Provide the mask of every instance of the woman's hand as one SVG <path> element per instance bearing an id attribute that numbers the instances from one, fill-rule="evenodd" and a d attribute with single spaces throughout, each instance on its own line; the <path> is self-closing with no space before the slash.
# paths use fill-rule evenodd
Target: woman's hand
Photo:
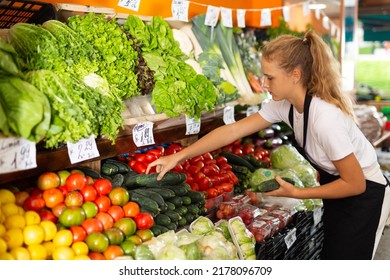
<path id="1" fill-rule="evenodd" d="M 155 166 L 156 168 L 156 172 L 159 173 L 157 180 L 161 180 L 167 172 L 174 168 L 179 162 L 178 158 L 177 153 L 166 156 L 163 156 L 157 159 L 149 164 L 146 170 L 146 174 L 148 174 L 151 168 Z"/>
<path id="2" fill-rule="evenodd" d="M 262 193 L 267 196 L 285 197 L 296 198 L 296 195 L 298 190 L 295 186 L 288 182 L 284 180 L 279 176 L 274 177 L 279 184 L 279 189 L 273 191 Z"/>

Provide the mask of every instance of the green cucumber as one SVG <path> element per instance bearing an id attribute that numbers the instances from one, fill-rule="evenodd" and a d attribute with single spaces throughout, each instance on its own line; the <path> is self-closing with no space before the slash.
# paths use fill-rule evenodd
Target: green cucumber
<path id="1" fill-rule="evenodd" d="M 171 211 L 175 210 L 176 206 L 171 202 L 169 201 L 165 201 L 165 202 L 167 206 L 167 211 Z"/>
<path id="2" fill-rule="evenodd" d="M 101 167 L 101 172 L 103 175 L 107 175 L 111 176 L 117 174 L 119 171 L 118 167 L 115 165 L 110 163 L 104 162 Z"/>
<path id="3" fill-rule="evenodd" d="M 158 193 L 166 200 L 175 196 L 176 196 L 175 192 L 172 190 L 168 188 L 162 187 L 151 187 L 147 189 L 149 189 Z"/>
<path id="4" fill-rule="evenodd" d="M 169 211 L 169 210 L 165 212 L 162 214 L 168 215 L 171 220 L 171 221 L 175 222 L 179 221 L 182 217 L 181 215 L 174 211 Z"/>
<path id="5" fill-rule="evenodd" d="M 172 221 L 171 221 L 170 217 L 162 213 L 158 214 L 154 219 L 155 223 L 160 224 L 158 225 L 166 226 L 170 224 L 171 224 Z"/>
<path id="6" fill-rule="evenodd" d="M 138 185 L 136 183 L 136 179 L 140 174 L 134 171 L 131 171 L 126 173 L 122 176 L 124 176 L 124 180 L 122 185 L 126 188 L 129 189 L 134 189 L 138 187 Z"/>
<path id="7" fill-rule="evenodd" d="M 124 176 L 120 173 L 115 174 L 112 178 L 112 183 L 113 187 L 118 187 L 122 186 L 122 185 L 124 181 Z"/>
<path id="8" fill-rule="evenodd" d="M 190 190 L 186 193 L 186 196 L 190 197 L 192 202 L 200 202 L 205 200 L 205 195 L 201 192 Z"/>
<path id="9" fill-rule="evenodd" d="M 187 206 L 188 212 L 193 213 L 191 214 L 198 215 L 200 213 L 200 209 L 197 205 L 193 204 L 191 204 Z"/>
<path id="10" fill-rule="evenodd" d="M 138 188 L 131 191 L 134 192 L 135 192 L 145 196 L 152 199 L 157 202 L 158 205 L 160 210 L 162 210 L 168 207 L 165 205 L 165 201 L 163 197 L 158 193 L 154 191 L 144 188 Z"/>
<path id="11" fill-rule="evenodd" d="M 180 196 L 176 196 L 174 197 L 169 199 L 168 201 L 172 203 L 176 206 L 176 208 L 183 205 L 183 201 L 181 197 Z"/>
<path id="12" fill-rule="evenodd" d="M 157 236 L 161 234 L 169 231 L 170 230 L 166 227 L 155 223 L 151 228 L 151 229 L 155 236 Z"/>
<path id="13" fill-rule="evenodd" d="M 252 187 L 252 190 L 258 192 L 267 192 L 279 189 L 280 186 L 276 179 L 271 179 L 262 182 Z M 282 177 L 282 179 L 294 185 L 294 181 L 291 179 L 286 177 Z"/>
<path id="14" fill-rule="evenodd" d="M 113 159 L 108 159 L 104 162 L 116 165 L 118 168 L 118 172 L 123 174 L 124 173 L 128 173 L 126 172 L 132 171 L 132 170 L 129 165 L 121 161 Z"/>
<path id="15" fill-rule="evenodd" d="M 158 203 L 154 200 L 148 197 L 136 192 L 133 191 L 135 190 L 130 190 L 132 191 L 129 191 L 130 196 L 130 200 L 135 202 L 139 204 L 141 208 L 142 207 L 145 207 L 156 211 L 160 211 L 160 209 Z"/>
<path id="16" fill-rule="evenodd" d="M 178 227 L 177 223 L 173 222 L 165 226 L 169 229 L 170 230 L 176 231 Z"/>
<path id="17" fill-rule="evenodd" d="M 183 205 L 187 206 L 185 205 L 190 205 L 192 201 L 190 197 L 185 195 L 183 196 L 181 196 L 183 203 Z"/>
<path id="18" fill-rule="evenodd" d="M 189 184 L 183 182 L 179 184 L 170 186 L 165 186 L 166 188 L 171 190 L 175 192 L 176 196 L 182 196 L 186 195 L 190 188 Z"/>
<path id="19" fill-rule="evenodd" d="M 183 215 L 185 215 L 188 211 L 187 207 L 183 206 L 178 206 L 173 210 L 183 217 Z"/>
<path id="20" fill-rule="evenodd" d="M 158 174 L 159 173 L 145 174 L 141 174 L 136 178 L 136 182 L 139 186 L 152 187 L 167 185 L 177 185 L 182 183 L 185 182 L 186 178 L 186 174 L 184 173 L 172 172 L 167 172 L 161 180 L 157 180 Z"/>
<path id="21" fill-rule="evenodd" d="M 254 172 L 256 169 L 249 161 L 244 158 L 233 153 L 225 152 L 223 152 L 219 154 L 225 157 L 228 161 L 229 164 L 235 164 L 233 165 L 243 166 L 250 170 L 248 171 Z"/>

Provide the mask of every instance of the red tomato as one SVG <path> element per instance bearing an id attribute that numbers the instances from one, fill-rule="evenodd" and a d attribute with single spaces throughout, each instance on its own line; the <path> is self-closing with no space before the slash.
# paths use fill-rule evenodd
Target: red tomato
<path id="1" fill-rule="evenodd" d="M 137 229 L 146 229 L 151 228 L 154 224 L 154 219 L 152 215 L 150 213 L 146 212 L 141 212 L 134 217 L 135 224 L 136 222 Z"/>
<path id="2" fill-rule="evenodd" d="M 93 232 L 102 232 L 104 228 L 102 223 L 99 219 L 95 218 L 86 218 L 81 224 L 81 225 L 85 230 L 87 234 L 87 235 Z"/>
<path id="3" fill-rule="evenodd" d="M 100 178 L 96 180 L 95 181 L 93 186 L 97 191 L 98 195 L 103 196 L 108 194 L 112 189 L 112 185 L 111 181 L 105 178 Z"/>
<path id="4" fill-rule="evenodd" d="M 114 221 L 118 221 L 119 219 L 123 218 L 125 214 L 124 211 L 121 206 L 117 205 L 113 205 L 108 209 L 107 213 L 111 215 L 113 217 Z"/>
<path id="5" fill-rule="evenodd" d="M 62 191 L 57 188 L 48 188 L 50 189 L 46 189 L 43 193 L 42 196 L 45 202 L 46 207 L 51 208 L 62 202 L 64 202 L 64 196 L 62 192 Z"/>
<path id="6" fill-rule="evenodd" d="M 69 192 L 68 188 L 64 185 L 65 186 L 61 186 L 57 188 L 60 190 L 61 190 L 61 191 L 65 197 Z"/>
<path id="7" fill-rule="evenodd" d="M 141 153 L 136 153 L 135 155 L 135 159 L 136 161 L 145 163 L 147 162 L 146 155 L 147 154 Z"/>
<path id="8" fill-rule="evenodd" d="M 234 188 L 233 183 L 229 182 L 224 182 L 225 183 L 221 183 L 220 187 L 221 185 L 222 188 L 224 192 L 231 192 L 233 189 Z"/>
<path id="9" fill-rule="evenodd" d="M 129 159 L 128 165 L 133 169 L 134 166 L 137 161 L 135 159 L 131 159 L 130 161 Z"/>
<path id="10" fill-rule="evenodd" d="M 98 195 L 96 188 L 92 185 L 88 185 L 84 186 L 80 191 L 80 192 L 83 196 L 85 202 L 90 201 L 95 201 Z"/>
<path id="11" fill-rule="evenodd" d="M 42 197 L 35 195 L 31 196 L 30 196 L 24 201 L 23 206 L 25 210 L 32 210 L 37 212 L 44 208 L 45 206 L 45 201 Z"/>
<path id="12" fill-rule="evenodd" d="M 67 208 L 67 207 L 64 202 L 60 203 L 53 207 L 51 210 L 54 215 L 54 216 L 58 218 L 61 214 L 63 210 Z"/>
<path id="13" fill-rule="evenodd" d="M 207 199 L 212 198 L 214 198 L 218 196 L 219 194 L 217 189 L 213 187 L 212 187 L 208 189 L 207 190 L 207 197 L 206 197 Z"/>
<path id="14" fill-rule="evenodd" d="M 137 202 L 130 201 L 126 203 L 122 208 L 124 212 L 125 217 L 129 217 L 133 218 L 134 217 L 140 212 L 140 208 Z"/>
<path id="15" fill-rule="evenodd" d="M 43 191 L 38 188 L 33 188 L 29 191 L 29 195 L 32 196 L 37 196 L 42 197 Z"/>
<path id="16" fill-rule="evenodd" d="M 72 233 L 73 237 L 73 243 L 83 241 L 85 240 L 87 233 L 83 227 L 81 226 L 72 226 L 69 228 Z"/>
<path id="17" fill-rule="evenodd" d="M 190 174 L 193 175 L 197 174 L 201 170 L 198 166 L 194 165 L 190 165 L 187 169 L 186 171 Z"/>
<path id="18" fill-rule="evenodd" d="M 194 182 L 194 180 L 191 174 L 187 173 L 186 174 L 186 178 L 185 182 L 188 184 L 190 184 Z"/>
<path id="19" fill-rule="evenodd" d="M 38 178 L 37 183 L 37 187 L 42 190 L 46 190 L 51 188 L 55 188 L 59 186 L 60 186 L 60 178 L 57 173 L 53 172 L 44 172 L 46 173 L 42 173 Z"/>
<path id="20" fill-rule="evenodd" d="M 198 181 L 197 182 L 199 185 L 199 189 L 200 191 L 204 191 L 212 187 L 212 183 L 209 177 L 206 176 L 202 178 Z"/>
<path id="21" fill-rule="evenodd" d="M 244 144 L 243 144 L 241 148 L 244 155 L 253 154 L 255 150 L 255 148 L 254 144 L 250 143 L 246 143 Z"/>
<path id="22" fill-rule="evenodd" d="M 137 161 L 133 164 L 135 165 L 131 168 L 135 171 L 140 174 L 145 174 L 147 167 L 147 166 L 144 162 L 138 161 Z"/>
<path id="23" fill-rule="evenodd" d="M 242 156 L 243 154 L 243 152 L 241 148 L 237 147 L 238 148 L 233 148 L 233 151 L 232 151 L 235 155 Z"/>
<path id="24" fill-rule="evenodd" d="M 86 185 L 87 181 L 85 175 L 78 173 L 71 173 L 67 178 L 65 182 L 65 186 L 67 187 L 68 191 L 79 190 L 83 188 Z"/>
<path id="25" fill-rule="evenodd" d="M 95 252 L 90 251 L 88 254 L 89 258 L 92 260 L 106 260 L 105 255 L 104 257 L 103 253 Z"/>
<path id="26" fill-rule="evenodd" d="M 215 164 L 209 164 L 211 165 L 207 165 L 203 167 L 201 171 L 207 176 L 217 176 L 220 172 L 220 171 L 219 167 Z"/>
<path id="27" fill-rule="evenodd" d="M 238 177 L 234 174 L 235 173 L 231 171 L 227 171 L 226 174 L 228 174 L 228 177 L 229 175 L 231 181 L 233 184 L 234 185 L 235 185 L 239 182 Z"/>
<path id="28" fill-rule="evenodd" d="M 216 161 L 219 167 L 220 165 L 220 168 L 222 164 L 227 164 L 228 162 L 227 158 L 223 156 L 218 156 L 216 159 Z"/>
<path id="29" fill-rule="evenodd" d="M 196 165 L 197 162 L 202 161 L 204 160 L 203 156 L 199 155 L 201 156 L 192 157 L 194 158 L 189 159 L 190 164 L 192 165 Z"/>
<path id="30" fill-rule="evenodd" d="M 164 148 L 161 146 L 162 149 L 157 149 L 159 148 L 149 150 L 148 149 L 147 154 L 153 154 L 158 158 L 162 156 L 163 154 Z"/>
<path id="31" fill-rule="evenodd" d="M 147 153 L 146 155 L 146 159 L 145 157 L 147 163 L 150 163 L 157 159 L 159 157 L 155 154 L 151 153 Z"/>
<path id="32" fill-rule="evenodd" d="M 102 224 L 104 230 L 109 228 L 113 227 L 114 223 L 115 222 L 113 217 L 109 214 L 105 212 L 99 212 L 94 218 L 98 219 Z"/>
<path id="33" fill-rule="evenodd" d="M 207 152 L 202 155 L 204 160 L 214 159 L 213 158 L 213 157 L 211 153 L 209 152 Z"/>
<path id="34" fill-rule="evenodd" d="M 221 182 L 220 175 L 212 175 L 214 176 L 209 176 L 209 177 L 211 181 L 213 186 L 216 186 L 220 184 Z"/>
<path id="35" fill-rule="evenodd" d="M 100 213 L 101 212 L 107 212 L 111 205 L 111 200 L 106 196 L 100 196 L 94 201 L 98 207 Z"/>
<path id="36" fill-rule="evenodd" d="M 199 187 L 198 183 L 197 183 L 194 182 L 190 184 L 190 188 L 194 191 L 199 191 Z"/>
<path id="37" fill-rule="evenodd" d="M 232 170 L 232 166 L 230 164 L 226 163 L 219 165 L 221 171 L 222 170 Z"/>
<path id="38" fill-rule="evenodd" d="M 204 164 L 207 165 L 217 165 L 217 163 L 215 159 L 206 159 L 205 161 L 204 159 Z"/>
<path id="39" fill-rule="evenodd" d="M 194 174 L 193 175 L 194 180 L 195 182 L 199 182 L 201 179 L 202 178 L 206 176 L 204 173 L 199 171 L 198 173 Z"/>
<path id="40" fill-rule="evenodd" d="M 43 210 L 39 211 L 39 215 L 41 219 L 41 221 L 43 221 L 48 220 L 53 222 L 54 223 L 58 222 L 57 221 L 57 217 L 53 214 L 54 213 L 50 210 L 41 209 Z"/>
<path id="41" fill-rule="evenodd" d="M 83 195 L 77 190 L 76 190 L 69 192 L 66 196 L 64 202 L 66 206 L 82 206 L 82 205 L 84 201 Z"/>
<path id="42" fill-rule="evenodd" d="M 172 170 L 172 171 L 180 173 L 183 173 L 184 171 L 184 166 L 183 168 L 182 164 L 177 164 Z"/>

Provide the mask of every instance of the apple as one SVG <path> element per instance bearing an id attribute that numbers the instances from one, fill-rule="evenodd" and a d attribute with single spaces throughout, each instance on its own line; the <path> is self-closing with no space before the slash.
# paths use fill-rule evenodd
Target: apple
<path id="1" fill-rule="evenodd" d="M 84 200 L 83 196 L 79 191 L 75 190 L 70 192 L 66 195 L 66 196 L 64 201 L 66 206 L 77 206 L 81 207 L 83 204 Z"/>

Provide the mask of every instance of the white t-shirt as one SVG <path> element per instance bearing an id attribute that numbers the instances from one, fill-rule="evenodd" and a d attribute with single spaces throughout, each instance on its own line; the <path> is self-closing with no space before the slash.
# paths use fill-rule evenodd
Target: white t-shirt
<path id="1" fill-rule="evenodd" d="M 337 107 L 317 97 L 313 97 L 310 106 L 308 122 L 308 127 L 305 151 L 310 160 L 327 172 L 334 175 L 339 175 L 332 161 L 339 160 L 352 153 L 354 153 L 362 168 L 365 175 L 366 179 L 384 184 L 385 180 L 377 160 L 377 155 L 373 146 L 367 139 L 356 124 L 352 117 L 346 115 Z M 266 120 L 272 123 L 283 122 L 290 124 L 288 117 L 290 106 L 291 104 L 286 100 L 276 101 L 270 100 L 267 102 L 263 102 L 259 114 Z M 301 114 L 294 109 L 294 134 L 299 145 L 302 146 L 303 140 L 303 113 Z"/>

